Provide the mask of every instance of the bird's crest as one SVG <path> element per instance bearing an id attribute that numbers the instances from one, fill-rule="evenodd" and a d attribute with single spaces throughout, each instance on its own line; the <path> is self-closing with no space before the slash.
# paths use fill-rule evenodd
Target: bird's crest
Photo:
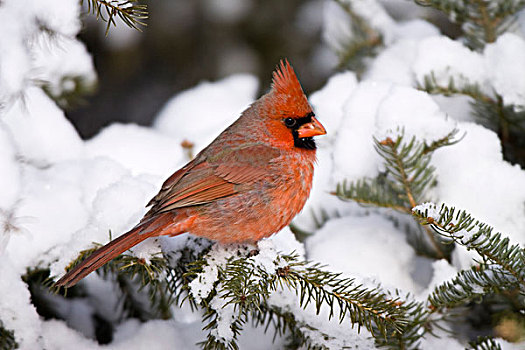
<path id="1" fill-rule="evenodd" d="M 285 59 L 280 61 L 279 65 L 273 73 L 272 89 L 280 98 L 272 103 L 280 104 L 279 108 L 284 111 L 294 111 L 299 115 L 304 115 L 312 111 L 312 110 L 308 103 L 298 79 L 293 69 L 287 60 Z"/>

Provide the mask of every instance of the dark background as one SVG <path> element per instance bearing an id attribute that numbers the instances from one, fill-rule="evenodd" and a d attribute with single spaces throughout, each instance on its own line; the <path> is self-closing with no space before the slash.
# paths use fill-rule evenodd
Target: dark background
<path id="1" fill-rule="evenodd" d="M 68 108 L 67 116 L 72 121 L 83 138 L 90 138 L 104 126 L 116 121 L 148 125 L 169 98 L 178 92 L 191 87 L 203 80 L 216 80 L 234 73 L 245 72 L 254 74 L 260 78 L 262 92 L 269 88 L 271 73 L 281 58 L 287 57 L 298 72 L 305 91 L 312 92 L 322 86 L 335 63 L 335 56 L 330 59 L 328 49 L 322 47 L 321 30 L 323 1 L 275 0 L 157 0 L 140 2 L 148 5 L 149 18 L 142 32 L 129 28 L 123 22 L 117 22 L 117 27 L 111 27 L 106 38 L 105 33 L 106 24 L 85 11 L 83 18 L 84 28 L 80 35 L 92 55 L 98 76 L 98 87 L 94 93 L 85 97 L 82 102 Z M 323 51 L 328 55 L 328 59 L 323 58 Z"/>
<path id="2" fill-rule="evenodd" d="M 98 87 L 92 95 L 84 96 L 81 102 L 67 107 L 67 115 L 83 138 L 92 137 L 103 127 L 113 122 L 129 122 L 148 126 L 165 103 L 178 92 L 192 87 L 204 80 L 214 81 L 235 73 L 252 73 L 260 79 L 260 94 L 269 88 L 272 73 L 281 58 L 288 58 L 297 72 L 307 95 L 319 89 L 337 69 L 337 55 L 327 47 L 322 38 L 323 10 L 328 0 L 139 0 L 148 6 L 149 18 L 141 33 L 117 20 L 117 27 L 112 26 L 106 36 L 106 24 L 88 11 L 84 0 L 83 29 L 79 35 L 92 55 L 98 76 Z M 398 20 L 406 20 L 416 17 L 429 19 L 448 35 L 454 37 L 454 28 L 446 18 L 438 12 L 406 0 L 382 0 L 381 2 L 391 16 Z"/>

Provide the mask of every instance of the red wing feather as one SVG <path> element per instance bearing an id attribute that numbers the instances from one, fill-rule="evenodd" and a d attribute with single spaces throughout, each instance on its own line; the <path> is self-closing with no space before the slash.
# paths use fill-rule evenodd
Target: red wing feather
<path id="1" fill-rule="evenodd" d="M 265 176 L 267 173 L 266 169 L 243 166 L 226 165 L 222 165 L 217 168 L 216 173 L 222 178 L 227 181 L 234 183 L 251 183 Z"/>
<path id="2" fill-rule="evenodd" d="M 173 193 L 167 201 L 163 202 L 160 211 L 164 212 L 178 208 L 208 203 L 215 200 L 238 193 L 235 190 L 235 185 L 216 176 L 211 176 L 196 184 L 193 184 L 190 189 L 185 189 L 181 192 Z"/>
<path id="3" fill-rule="evenodd" d="M 268 176 L 269 166 L 274 159 L 278 158 L 281 154 L 280 150 L 259 144 L 255 144 L 235 151 L 225 155 L 223 161 L 217 167 L 215 173 L 222 178 L 228 181 L 238 184 L 249 184 L 264 178 Z"/>
<path id="4" fill-rule="evenodd" d="M 199 163 L 192 162 L 171 176 L 164 184 L 158 195 L 150 203 L 154 205 L 146 217 L 149 217 L 157 213 L 165 212 L 184 207 L 209 203 L 222 198 L 237 194 L 249 188 L 251 184 L 268 176 L 268 167 L 271 161 L 281 154 L 279 150 L 260 144 L 250 145 L 228 150 L 214 157 L 212 161 L 204 160 Z"/>

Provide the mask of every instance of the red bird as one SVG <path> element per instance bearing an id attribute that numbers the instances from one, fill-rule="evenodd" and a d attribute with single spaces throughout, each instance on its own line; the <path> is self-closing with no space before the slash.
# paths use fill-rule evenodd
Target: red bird
<path id="1" fill-rule="evenodd" d="M 148 238 L 163 235 L 174 236 L 186 232 L 223 243 L 255 242 L 282 229 L 301 211 L 310 193 L 316 155 L 316 147 L 313 136 L 326 134 L 325 129 L 316 118 L 289 63 L 285 59 L 273 74 L 272 89 L 256 101 L 231 125 L 191 161 L 167 179 L 159 192 L 148 204 L 151 208 L 137 226 L 96 251 L 56 282 L 57 286 L 70 287 L 95 270 L 125 251 Z"/>

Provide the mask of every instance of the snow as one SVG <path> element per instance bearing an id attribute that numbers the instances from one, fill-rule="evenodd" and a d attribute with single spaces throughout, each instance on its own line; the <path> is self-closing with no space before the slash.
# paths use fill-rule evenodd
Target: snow
<path id="1" fill-rule="evenodd" d="M 525 109 L 525 81 L 523 78 L 525 75 L 525 40 L 520 36 L 510 33 L 506 33 L 499 37 L 495 43 L 487 45 L 484 52 L 486 69 L 495 91 L 502 97 L 505 105 L 517 105 L 519 110 Z"/>
<path id="2" fill-rule="evenodd" d="M 377 0 L 357 0 L 351 2 L 351 9 L 358 15 L 366 21 L 368 25 L 377 30 L 378 30 L 386 43 L 390 43 L 393 39 L 392 34 L 391 34 L 396 26 L 395 22 Z"/>
<path id="3" fill-rule="evenodd" d="M 373 287 L 379 282 L 393 291 L 398 287 L 405 291 L 415 293 L 420 287 L 415 284 L 411 276 L 415 266 L 414 262 L 415 256 L 413 249 L 406 242 L 404 233 L 396 229 L 392 223 L 381 216 L 373 214 L 365 217 L 345 217 L 331 220 L 306 241 L 306 249 L 311 260 L 326 264 L 329 270 L 359 277 L 361 283 Z M 395 252 L 390 251 L 395 246 Z M 349 255 L 353 259 L 348 259 Z"/>
<path id="4" fill-rule="evenodd" d="M 418 213 L 419 212 L 427 218 L 431 218 L 437 221 L 440 217 L 439 210 L 440 209 L 435 203 L 429 202 L 425 202 L 412 208 L 412 212 L 414 213 Z"/>
<path id="5" fill-rule="evenodd" d="M 122 349 L 137 349 L 146 348 L 152 350 L 159 350 L 166 349 L 167 343 L 171 348 L 178 349 L 185 348 L 186 345 L 184 333 L 183 331 L 175 327 L 173 321 L 169 320 L 153 320 L 142 324 L 137 320 L 129 320 L 118 328 L 115 334 L 115 338 L 112 344 L 111 349 L 117 350 Z"/>
<path id="6" fill-rule="evenodd" d="M 329 141 L 333 142 L 336 138 L 343 115 L 343 105 L 357 85 L 357 78 L 353 72 L 347 71 L 333 75 L 322 89 L 311 94 L 309 100 L 315 111 L 317 118 L 320 120 L 327 131 L 327 136 L 320 139 L 318 143 L 322 146 Z"/>
<path id="7" fill-rule="evenodd" d="M 384 82 L 366 81 L 358 85 L 350 96 L 344 107 L 344 118 L 339 129 L 338 137 L 334 144 L 333 156 L 334 160 L 334 181 L 339 182 L 345 179 L 356 180 L 365 177 L 373 178 L 379 173 L 381 160 L 374 148 L 373 138 L 374 136 L 380 140 L 386 137 L 394 137 L 402 130 L 407 140 L 414 136 L 429 141 L 437 140 L 445 136 L 455 128 L 456 123 L 445 115 L 429 95 L 416 89 Z"/>
<path id="8" fill-rule="evenodd" d="M 341 51 L 346 43 L 353 38 L 354 34 L 352 30 L 352 19 L 342 6 L 335 2 L 325 2 L 325 9 L 323 13 L 325 26 L 324 27 L 323 36 L 327 43 L 336 51 Z M 382 37 L 385 42 L 389 43 L 395 39 L 392 34 L 395 27 L 395 22 L 378 2 L 374 0 L 357 0 L 353 1 L 342 1 L 343 6 L 347 6 L 369 26 L 373 30 L 378 32 Z"/>
<path id="9" fill-rule="evenodd" d="M 215 83 L 203 82 L 194 87 L 179 94 L 166 103 L 154 122 L 154 128 L 163 133 L 181 141 L 186 140 L 195 144 L 194 149 L 195 154 L 207 145 L 218 135 L 218 131 L 224 129 L 239 117 L 241 113 L 254 100 L 258 85 L 256 78 L 250 75 L 243 74 L 231 76 Z M 202 96 L 206 96 L 207 103 L 202 103 Z"/>
<path id="10" fill-rule="evenodd" d="M 381 82 L 391 82 L 403 85 L 411 86 L 413 82 L 412 71 L 412 66 L 415 59 L 417 48 L 417 42 L 414 40 L 410 40 L 401 40 L 390 46 L 381 52 L 375 60 L 371 63 L 370 68 L 365 74 L 365 79 L 367 80 Z"/>
<path id="11" fill-rule="evenodd" d="M 34 63 L 35 78 L 42 80 L 53 96 L 59 96 L 63 93 L 72 93 L 76 88 L 83 89 L 92 89 L 96 84 L 96 75 L 94 70 L 93 63 L 84 45 L 76 39 L 65 37 L 58 37 L 40 36 L 32 47 L 32 52 Z M 81 82 L 81 86 L 77 86 L 76 78 L 80 78 Z"/>
<path id="12" fill-rule="evenodd" d="M 462 141 L 451 147 L 446 147 L 434 152 L 433 163 L 436 168 L 436 174 L 440 182 L 436 189 L 436 194 L 441 201 L 450 205 L 467 210 L 471 215 L 479 220 L 497 228 L 497 230 L 503 232 L 515 242 L 525 242 L 525 221 L 521 219 L 525 194 L 525 173 L 518 165 L 513 166 L 503 160 L 500 142 L 495 133 L 477 124 L 471 123 L 461 123 L 457 125 L 461 132 L 466 134 Z M 457 169 L 468 169 L 468 171 L 457 171 Z"/>
<path id="13" fill-rule="evenodd" d="M 451 265 L 445 260 L 441 259 L 442 260 L 437 260 L 432 263 L 432 278 L 426 289 L 419 294 L 419 295 L 423 301 L 429 294 L 433 292 L 436 287 L 454 278 L 459 270 Z"/>
<path id="14" fill-rule="evenodd" d="M 28 162 L 33 162 L 39 166 L 45 166 L 63 160 L 79 157 L 82 152 L 82 141 L 73 126 L 67 121 L 63 112 L 42 90 L 36 87 L 26 89 L 24 99 L 20 99 L 9 108 L 3 117 L 6 128 L 12 134 L 19 157 Z"/>
<path id="15" fill-rule="evenodd" d="M 352 31 L 349 23 L 351 23 L 348 14 L 335 2 L 329 1 L 325 1 L 325 5 L 323 13 L 325 23 L 323 33 L 323 37 L 327 44 L 337 52 L 342 49 L 342 44 L 352 37 Z"/>
<path id="16" fill-rule="evenodd" d="M 133 175 L 149 174 L 154 175 L 160 175 L 164 179 L 171 175 L 174 169 L 183 166 L 184 159 L 183 148 L 178 140 L 146 127 L 135 125 L 127 125 L 118 123 L 114 123 L 101 130 L 96 136 L 85 143 L 86 156 L 95 158 L 98 157 L 106 157 L 117 162 L 124 168 L 130 170 Z"/>
<path id="17" fill-rule="evenodd" d="M 77 43 L 66 47 L 83 45 L 74 38 L 80 29 L 81 25 L 79 16 L 80 12 L 80 3 L 73 0 L 55 0 L 43 2 L 36 0 L 5 0 L 0 8 L 0 29 L 3 34 L 0 40 L 0 76 L 2 76 L 2 84 L 0 84 L 0 105 L 9 105 L 24 92 L 23 90 L 33 84 L 33 80 L 41 75 L 48 77 L 52 76 L 45 70 L 51 67 L 43 67 L 37 62 L 42 62 L 43 55 L 37 55 L 39 48 L 36 43 L 42 42 L 42 37 L 48 36 L 40 28 L 45 28 L 55 36 L 60 37 L 66 42 L 73 40 Z M 89 60 L 85 60 L 87 54 L 74 55 L 74 60 L 62 64 L 70 72 L 81 72 L 86 73 L 86 63 L 92 66 Z M 47 55 L 51 63 L 53 54 L 49 51 Z M 87 74 L 82 75 L 88 79 Z M 95 74 L 91 70 L 90 74 Z"/>
<path id="18" fill-rule="evenodd" d="M 122 317 L 122 296 L 113 282 L 92 274 L 80 284 L 81 295 L 65 300 L 57 295 L 45 295 L 64 320 L 43 320 L 32 304 L 28 287 L 21 278 L 30 268 L 49 268 L 51 276 L 59 276 L 82 249 L 93 248 L 93 242 L 104 243 L 132 228 L 147 210 L 144 206 L 166 178 L 190 159 L 182 143 L 193 142 L 193 155 L 208 144 L 255 100 L 259 81 L 249 74 L 234 75 L 215 82 L 204 82 L 169 99 L 151 127 L 113 123 L 89 140 L 83 141 L 60 107 L 43 91 L 40 80 L 44 79 L 53 96 L 71 91 L 74 76 L 90 86 L 97 82 L 90 54 L 76 37 L 80 27 L 78 1 L 3 0 L 0 4 L 0 203 L 0 320 L 7 329 L 13 330 L 21 349 L 85 349 L 198 348 L 195 344 L 207 335 L 202 329 L 202 314 L 186 305 L 172 305 L 173 319 L 140 321 Z M 510 238 L 512 244 L 525 242 L 525 170 L 504 160 L 499 135 L 481 125 L 469 104 L 472 99 L 462 96 L 431 96 L 416 88 L 431 73 L 439 84 L 446 86 L 452 77 L 458 87 L 477 82 L 489 97 L 501 96 L 504 103 L 519 112 L 525 103 L 525 43 L 521 35 L 506 33 L 479 53 L 466 48 L 461 41 L 443 37 L 434 26 L 423 20 L 396 22 L 374 1 L 354 1 L 354 9 L 385 37 L 385 45 L 359 79 L 354 72 L 343 71 L 332 75 L 321 90 L 309 93 L 309 99 L 329 135 L 319 138 L 316 170 L 312 193 L 302 213 L 293 223 L 312 234 L 301 244 L 288 227 L 255 245 L 213 245 L 207 255 L 208 264 L 191 284 L 189 292 L 198 302 L 208 297 L 216 286 L 220 286 L 219 271 L 233 257 L 256 249 L 258 253 L 248 259 L 258 270 L 273 274 L 285 264 L 278 255 L 296 253 L 300 259 L 308 259 L 370 288 L 380 284 L 387 290 L 412 294 L 416 300 L 424 301 L 435 287 L 453 278 L 460 269 L 471 267 L 477 255 L 457 246 L 450 262 L 419 257 L 408 242 L 405 222 L 392 209 L 378 210 L 340 201 L 331 193 L 341 181 L 376 177 L 384 168 L 374 148 L 373 138 L 396 137 L 402 130 L 406 137 L 428 142 L 441 138 L 456 127 L 464 137 L 459 143 L 437 150 L 431 159 L 438 180 L 425 199 L 465 210 Z M 366 330 L 357 331 L 348 321 L 328 320 L 328 310 L 323 308 L 318 316 L 314 307 L 300 308 L 296 293 L 284 287 L 271 294 L 269 304 L 295 315 L 299 329 L 315 343 L 334 348 L 375 349 L 374 341 Z M 162 251 L 170 253 L 171 261 L 180 258 L 184 247 L 200 251 L 207 245 L 187 234 L 148 240 L 132 249 L 132 254 L 148 261 Z M 346 16 L 334 2 L 325 3 L 324 34 L 332 46 L 342 45 L 340 40 L 351 35 Z M 272 344 L 272 333 L 247 325 L 239 340 L 240 348 L 262 349 L 283 348 L 285 340 L 280 337 Z M 219 316 L 214 335 L 225 341 L 232 338 L 231 322 L 238 316 L 225 299 L 215 295 L 210 304 Z M 115 328 L 114 340 L 105 347 L 94 342 L 94 314 L 110 321 Z M 426 336 L 419 345 L 424 349 L 464 348 L 464 344 L 444 332 L 441 338 Z M 245 11 L 240 1 L 228 1 L 229 11 L 215 14 L 215 21 L 237 21 Z M 440 205 L 427 202 L 415 207 L 437 218 Z M 35 18 L 57 33 L 56 39 L 40 32 Z M 321 49 L 318 54 L 323 60 L 330 56 Z M 314 219 L 327 214 L 321 226 Z"/>
<path id="19" fill-rule="evenodd" d="M 16 200 L 17 200 L 20 189 L 20 167 L 16 160 L 16 154 L 12 138 L 8 132 L 4 128 L 0 128 L 0 167 L 2 170 L 2 175 L 0 178 L 0 193 L 3 193 L 0 197 L 0 212 L 14 205 Z"/>
<path id="20" fill-rule="evenodd" d="M 486 72 L 483 57 L 479 54 L 467 48 L 458 41 L 455 41 L 444 36 L 437 36 L 424 39 L 419 44 L 413 68 L 416 80 L 419 84 L 423 85 L 425 77 L 432 75 L 439 86 L 447 86 L 452 78 L 457 87 L 464 87 L 466 83 L 484 85 L 486 78 Z"/>
<path id="21" fill-rule="evenodd" d="M 433 77 L 438 86 L 447 87 L 452 78 L 456 88 L 464 88 L 475 84 L 479 86 L 484 94 L 492 96 L 494 92 L 503 98 L 503 104 L 513 106 L 518 110 L 522 110 L 525 103 L 525 83 L 522 78 L 525 74 L 525 40 L 516 34 L 506 33 L 499 37 L 495 43 L 487 44 L 483 53 L 474 52 L 465 47 L 461 42 L 450 39 L 444 36 L 433 36 L 420 41 L 417 50 L 415 61 L 412 67 L 414 76 L 418 84 L 423 85 L 425 77 Z"/>

